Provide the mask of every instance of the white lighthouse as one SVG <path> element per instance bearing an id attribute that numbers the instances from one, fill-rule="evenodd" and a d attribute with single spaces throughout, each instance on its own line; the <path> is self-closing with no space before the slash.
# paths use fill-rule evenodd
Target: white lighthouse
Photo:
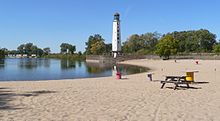
<path id="1" fill-rule="evenodd" d="M 119 13 L 115 13 L 114 15 L 113 26 L 112 41 L 112 52 L 115 59 L 116 57 L 121 51 L 121 39 L 120 24 L 120 15 Z"/>

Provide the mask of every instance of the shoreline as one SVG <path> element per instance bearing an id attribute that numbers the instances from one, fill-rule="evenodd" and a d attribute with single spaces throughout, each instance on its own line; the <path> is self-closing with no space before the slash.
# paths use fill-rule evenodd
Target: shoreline
<path id="1" fill-rule="evenodd" d="M 195 64 L 195 60 L 177 60 L 177 64 L 172 60 L 165 61 L 159 60 L 153 60 L 141 59 L 139 60 L 133 60 L 122 62 L 122 64 L 130 64 L 140 66 L 149 67 L 154 74 L 153 77 L 153 81 L 149 81 L 146 76 L 147 72 L 131 75 L 122 76 L 122 80 L 118 80 L 113 77 L 90 78 L 61 80 L 43 81 L 28 81 L 0 82 L 0 120 L 6 121 L 9 120 L 65 120 L 69 121 L 88 120 L 94 121 L 113 120 L 139 120 L 143 121 L 148 120 L 168 120 L 172 121 L 176 120 L 211 121 L 216 121 L 220 120 L 219 111 L 220 113 L 220 82 L 218 81 L 220 78 L 220 61 L 206 60 L 199 60 L 199 65 Z M 173 91 L 174 84 L 167 84 L 164 89 L 160 89 L 161 85 L 159 81 L 164 79 L 164 75 L 183 75 L 185 69 L 195 69 L 200 71 L 195 74 L 195 82 L 205 82 L 207 83 L 196 84 L 192 84 L 190 89 L 182 88 Z"/>

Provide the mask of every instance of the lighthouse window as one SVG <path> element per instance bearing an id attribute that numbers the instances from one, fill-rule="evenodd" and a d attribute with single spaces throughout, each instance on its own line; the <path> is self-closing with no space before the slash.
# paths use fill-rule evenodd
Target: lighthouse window
<path id="1" fill-rule="evenodd" d="M 121 37 L 117 37 L 118 41 L 120 38 Z"/>

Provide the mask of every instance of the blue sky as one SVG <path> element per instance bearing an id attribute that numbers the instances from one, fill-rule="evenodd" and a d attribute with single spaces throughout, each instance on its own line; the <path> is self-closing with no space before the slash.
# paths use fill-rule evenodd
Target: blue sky
<path id="1" fill-rule="evenodd" d="M 16 49 L 18 45 L 29 42 L 31 42 L 41 48 L 50 47 L 53 52 L 59 52 L 59 45 L 63 42 L 70 43 L 77 46 L 77 51 L 85 51 L 85 43 L 88 39 L 89 36 L 97 33 L 102 35 L 102 36 L 106 41 L 106 43 L 111 43 L 112 26 L 113 16 L 115 12 L 121 13 L 122 43 L 132 34 L 139 34 L 156 31 L 162 34 L 169 32 L 187 30 L 207 29 L 216 34 L 219 39 L 220 35 L 220 0 L 0 0 L 0 47 L 5 47 L 9 49 Z"/>

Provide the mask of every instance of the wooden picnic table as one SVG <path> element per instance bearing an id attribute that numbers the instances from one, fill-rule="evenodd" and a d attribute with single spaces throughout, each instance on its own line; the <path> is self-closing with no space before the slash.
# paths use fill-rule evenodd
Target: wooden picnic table
<path id="1" fill-rule="evenodd" d="M 161 81 L 162 84 L 161 89 L 165 86 L 166 83 L 171 83 L 175 84 L 174 90 L 178 88 L 176 87 L 180 87 L 178 86 L 184 84 L 188 87 L 186 88 L 189 88 L 189 84 L 190 82 L 186 80 L 186 76 L 166 76 L 165 81 Z"/>

